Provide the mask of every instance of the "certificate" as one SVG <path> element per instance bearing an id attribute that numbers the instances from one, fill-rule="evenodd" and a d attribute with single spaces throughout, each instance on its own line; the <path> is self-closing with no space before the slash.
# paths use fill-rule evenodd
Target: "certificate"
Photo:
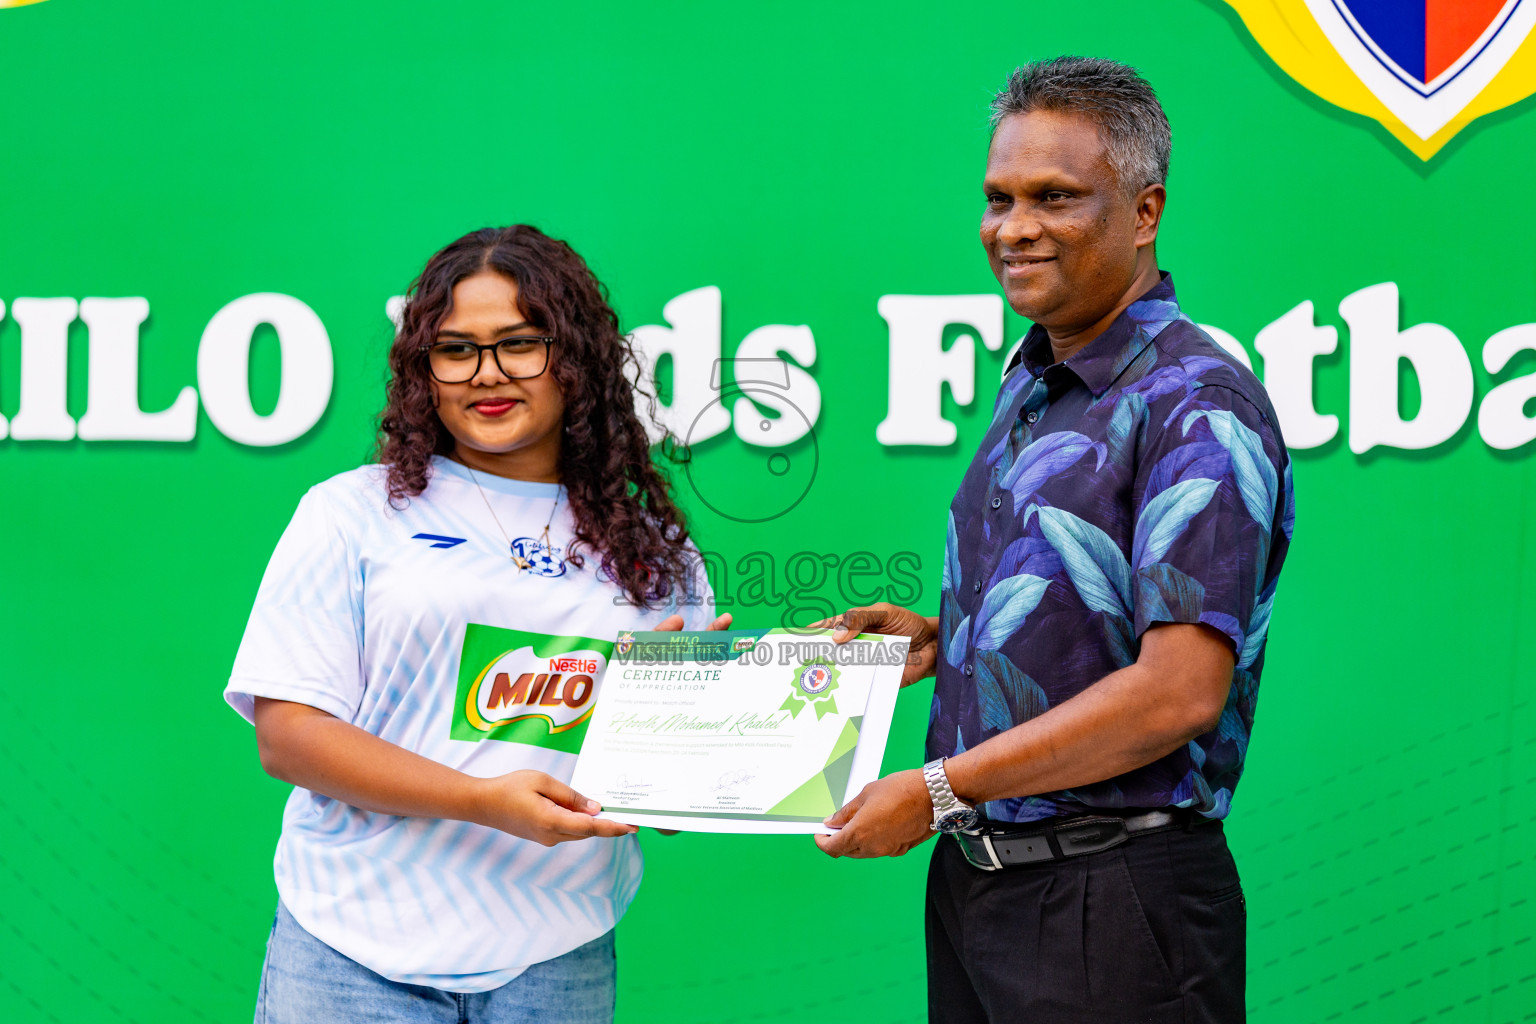
<path id="1" fill-rule="evenodd" d="M 774 629 L 695 632 L 635 632 L 618 637 L 576 766 L 572 787 L 603 805 L 601 816 L 622 822 L 678 830 L 778 834 L 832 832 L 822 821 L 878 776 L 910 640 L 904 637 L 863 634 L 840 646 L 831 643 L 832 630 L 807 631 Z"/>

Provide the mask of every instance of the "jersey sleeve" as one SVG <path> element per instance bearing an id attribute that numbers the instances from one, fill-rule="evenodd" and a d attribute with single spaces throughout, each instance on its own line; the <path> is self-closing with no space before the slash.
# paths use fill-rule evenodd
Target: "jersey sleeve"
<path id="1" fill-rule="evenodd" d="M 1150 422 L 1161 426 L 1150 432 L 1138 466 L 1134 493 L 1136 517 L 1131 562 L 1136 636 L 1157 623 L 1202 623 L 1220 631 L 1240 654 L 1250 635 L 1264 629 L 1254 612 L 1261 600 L 1271 549 L 1284 512 L 1285 457 L 1277 430 L 1263 412 L 1239 392 L 1223 386 L 1200 386 L 1165 417 L 1155 409 Z"/>
<path id="2" fill-rule="evenodd" d="M 362 575 L 358 557 L 328 500 L 317 490 L 311 490 L 302 500 L 275 549 L 262 579 L 224 695 L 232 707 L 249 721 L 254 721 L 254 698 L 263 697 L 307 704 L 348 722 L 354 717 L 363 693 L 362 650 Z"/>

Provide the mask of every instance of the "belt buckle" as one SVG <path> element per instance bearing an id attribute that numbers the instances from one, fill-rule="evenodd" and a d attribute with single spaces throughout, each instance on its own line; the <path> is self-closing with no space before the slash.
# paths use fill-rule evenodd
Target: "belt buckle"
<path id="1" fill-rule="evenodd" d="M 963 856 L 971 866 L 984 871 L 997 871 L 1003 868 L 993 845 L 991 836 L 985 829 L 956 833 L 956 839 L 961 848 Z M 965 838 L 960 838 L 962 836 L 979 839 L 990 863 L 974 858 L 971 843 Z"/>

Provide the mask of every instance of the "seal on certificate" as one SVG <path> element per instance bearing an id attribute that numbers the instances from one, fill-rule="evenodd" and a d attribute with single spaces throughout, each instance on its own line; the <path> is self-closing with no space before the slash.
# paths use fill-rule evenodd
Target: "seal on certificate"
<path id="1" fill-rule="evenodd" d="M 807 705 L 814 707 L 818 720 L 826 714 L 838 712 L 832 692 L 837 689 L 840 670 L 831 660 L 824 657 L 818 657 L 803 662 L 796 668 L 790 694 L 779 710 L 789 710 L 793 718 Z"/>
<path id="2" fill-rule="evenodd" d="M 635 640 L 632 632 L 628 631 L 624 631 L 618 637 L 615 645 L 617 652 L 621 655 L 627 654 L 633 647 Z"/>
<path id="3" fill-rule="evenodd" d="M 819 696 L 831 686 L 833 681 L 829 668 L 823 664 L 810 664 L 801 669 L 798 679 L 798 686 L 803 693 L 809 696 Z"/>

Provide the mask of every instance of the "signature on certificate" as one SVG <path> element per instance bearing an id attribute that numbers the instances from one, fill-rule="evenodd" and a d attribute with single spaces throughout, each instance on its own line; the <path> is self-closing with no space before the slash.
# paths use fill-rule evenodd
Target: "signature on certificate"
<path id="1" fill-rule="evenodd" d="M 620 774 L 612 784 L 612 790 L 618 792 L 647 793 L 655 788 L 654 784 L 648 781 L 632 779 L 626 774 Z"/>
<path id="2" fill-rule="evenodd" d="M 734 793 L 737 788 L 753 781 L 755 776 L 745 771 L 738 770 L 722 774 L 711 791 L 721 793 Z"/>

